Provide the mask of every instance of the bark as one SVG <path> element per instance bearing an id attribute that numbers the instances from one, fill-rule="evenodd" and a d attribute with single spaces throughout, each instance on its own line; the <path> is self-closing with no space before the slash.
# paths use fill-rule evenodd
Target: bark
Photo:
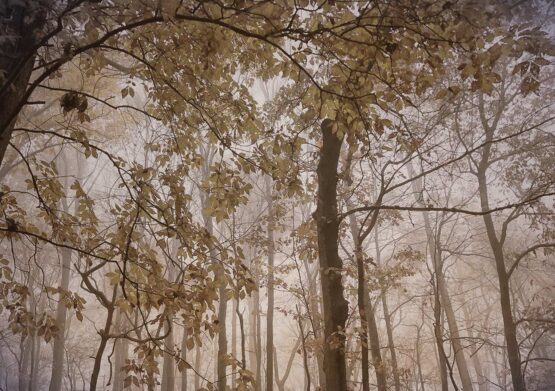
<path id="1" fill-rule="evenodd" d="M 511 300 L 509 279 L 510 277 L 506 269 L 503 243 L 497 235 L 491 213 L 482 216 L 486 231 L 487 237 L 494 256 L 499 285 L 501 309 L 504 329 L 504 335 L 507 348 L 507 352 L 513 387 L 513 391 L 525 391 L 526 389 L 521 366 L 520 350 L 516 334 L 516 327 L 513 316 Z M 485 110 L 483 95 L 479 95 L 479 106 L 480 118 L 484 132 L 486 144 L 482 151 L 480 160 L 476 165 L 477 170 L 476 174 L 478 181 L 478 187 L 480 199 L 481 210 L 485 212 L 490 210 L 487 179 L 487 171 L 490 165 L 492 142 L 494 135 L 505 106 L 505 99 L 504 95 L 501 96 L 497 110 L 494 114 L 491 124 L 488 121 Z"/>
<path id="2" fill-rule="evenodd" d="M 457 322 L 445 280 L 441 250 L 436 237 L 433 232 L 428 211 L 424 211 L 423 216 L 428 248 L 431 255 L 438 291 L 442 306 L 445 311 L 450 334 L 450 341 L 454 351 L 455 359 L 462 385 L 464 391 L 473 391 L 472 381 L 463 348 Z M 423 190 L 422 179 L 419 178 L 411 182 L 415 193 L 416 202 L 422 206 L 424 206 L 423 198 L 422 194 Z M 414 177 L 414 172 L 410 162 L 408 166 L 411 177 Z"/>
<path id="3" fill-rule="evenodd" d="M 240 347 L 241 345 L 241 367 L 243 370 L 246 369 L 246 342 L 244 324 L 243 314 L 240 312 L 239 307 L 239 300 L 240 299 L 236 298 L 236 310 L 237 316 L 239 320 L 239 328 L 241 337 L 240 341 L 241 341 Z"/>
<path id="4" fill-rule="evenodd" d="M 53 348 L 51 380 L 50 382 L 49 391 L 60 391 L 62 386 L 62 381 L 64 370 L 65 336 L 66 327 L 67 309 L 66 304 L 60 299 L 57 305 L 56 321 L 59 331 L 54 340 Z M 61 256 L 62 263 L 61 268 L 61 278 L 60 287 L 66 292 L 69 288 L 70 272 L 72 256 L 72 250 L 65 248 L 60 248 L 59 252 Z M 58 170 L 61 173 L 65 173 L 65 177 L 69 178 L 69 168 L 66 153 L 63 156 L 63 167 L 59 167 Z M 66 197 L 60 201 L 62 209 L 65 213 L 69 213 L 69 208 Z M 77 178 L 81 173 L 80 166 L 77 158 Z M 76 201 L 75 208 L 75 214 L 77 214 L 78 205 Z M 69 190 L 68 183 L 64 187 Z"/>
<path id="5" fill-rule="evenodd" d="M 102 361 L 103 354 L 105 350 L 107 343 L 109 339 L 110 329 L 112 326 L 114 313 L 115 309 L 114 302 L 116 298 L 117 292 L 117 285 L 113 288 L 112 300 L 107 307 L 107 316 L 105 322 L 104 328 L 99 331 L 100 336 L 101 340 L 94 358 L 94 362 L 93 369 L 91 374 L 89 390 L 92 391 L 96 391 L 98 381 L 98 377 L 100 372 Z"/>
<path id="6" fill-rule="evenodd" d="M 232 303 L 231 332 L 231 353 L 234 359 L 232 366 L 232 372 L 234 375 L 237 371 L 237 365 L 235 360 L 237 359 L 237 304 L 237 300 L 233 299 Z M 236 389 L 236 377 L 235 374 L 232 378 L 232 389 Z"/>
<path id="7" fill-rule="evenodd" d="M 485 368 L 482 364 L 480 357 L 480 353 L 477 349 L 472 356 L 472 361 L 477 377 L 478 386 L 480 391 L 488 391 L 488 386 L 487 379 L 484 373 Z M 472 330 L 472 324 L 470 314 L 467 306 L 464 306 L 463 309 L 465 317 L 466 325 L 470 339 L 475 342 L 475 339 Z"/>
<path id="8" fill-rule="evenodd" d="M 226 325 L 227 315 L 227 308 L 226 285 L 225 271 L 222 264 L 218 262 L 215 246 L 211 245 L 209 248 L 209 254 L 212 262 L 216 264 L 216 280 L 218 284 L 219 305 L 218 306 L 218 346 L 216 368 L 216 380 L 218 391 L 225 391 L 227 386 L 226 366 L 227 346 L 227 329 Z M 205 227 L 210 236 L 214 237 L 213 218 L 204 212 L 208 204 L 208 194 L 202 194 L 203 218 Z M 203 175 L 207 178 L 209 174 L 209 165 L 211 152 L 207 151 Z"/>
<path id="9" fill-rule="evenodd" d="M 61 389 L 64 370 L 65 335 L 67 309 L 61 298 L 57 304 L 56 321 L 59 330 L 54 340 L 53 346 L 52 369 L 49 391 L 60 391 Z M 65 291 L 67 291 L 69 287 L 69 282 L 71 262 L 71 250 L 65 248 L 61 248 L 60 251 L 62 263 L 61 279 L 61 283 L 60 287 Z M 64 208 L 67 212 L 67 203 L 64 198 Z"/>
<path id="10" fill-rule="evenodd" d="M 337 205 L 337 183 L 338 179 L 337 170 L 342 141 L 332 130 L 332 121 L 326 119 L 322 123 L 323 140 L 320 158 L 317 169 L 318 183 L 317 209 L 314 216 L 317 224 L 319 259 L 321 271 L 321 278 L 323 306 L 325 343 L 324 350 L 324 366 L 326 382 L 326 391 L 346 391 L 347 387 L 346 381 L 345 340 L 344 331 L 348 313 L 348 303 L 345 299 L 341 273 L 343 265 L 338 253 L 339 223 Z"/>
<path id="11" fill-rule="evenodd" d="M 29 376 L 30 355 L 33 338 L 31 333 L 27 334 L 22 334 L 20 344 L 21 356 L 18 368 L 19 372 L 18 377 L 19 387 L 19 391 L 28 391 L 30 381 Z"/>
<path id="12" fill-rule="evenodd" d="M 395 391 L 401 391 L 401 385 L 398 366 L 396 350 L 394 342 L 393 331 L 391 320 L 391 316 L 389 312 L 387 301 L 387 291 L 383 291 L 381 297 L 382 307 L 383 309 L 387 335 L 388 341 L 388 347 L 389 347 L 392 371 L 394 382 Z"/>
<path id="13" fill-rule="evenodd" d="M 322 335 L 322 323 L 321 312 L 319 309 L 320 302 L 318 293 L 317 280 L 319 271 L 316 267 L 313 273 L 311 273 L 308 261 L 305 258 L 303 262 L 306 274 L 309 276 L 308 293 L 308 301 L 310 322 L 315 340 L 320 340 Z M 316 361 L 318 369 L 318 374 L 319 384 L 322 389 L 325 389 L 325 378 L 323 362 L 323 347 L 316 349 Z"/>
<path id="14" fill-rule="evenodd" d="M 494 255 L 499 285 L 501 309 L 504 329 L 504 333 L 510 370 L 514 391 L 525 391 L 526 389 L 522 372 L 519 345 L 516 336 L 516 327 L 512 312 L 512 307 L 510 293 L 509 276 L 506 269 L 503 246 L 498 239 L 491 214 L 484 214 L 483 219 L 490 246 Z M 478 174 L 481 205 L 483 211 L 489 210 L 489 202 L 487 184 L 485 170 L 479 170 Z"/>
<path id="15" fill-rule="evenodd" d="M 194 389 L 197 390 L 200 388 L 201 379 L 200 376 L 202 364 L 201 361 L 201 352 L 200 348 L 198 344 L 195 344 L 195 368 L 196 368 L 194 380 Z"/>
<path id="16" fill-rule="evenodd" d="M 169 326 L 165 321 L 164 328 L 164 333 L 167 335 L 164 341 L 163 368 L 162 378 L 161 385 L 161 391 L 174 391 L 175 387 L 175 360 L 173 355 L 174 353 L 174 348 L 173 327 L 170 331 Z"/>
<path id="17" fill-rule="evenodd" d="M 291 352 L 282 378 L 280 378 L 278 364 L 279 362 L 277 358 L 277 353 L 274 347 L 274 361 L 275 379 L 278 386 L 278 391 L 285 391 L 285 383 L 289 376 L 295 356 L 301 345 L 302 339 L 303 338 L 300 334 Z"/>
<path id="18" fill-rule="evenodd" d="M 393 329 L 391 321 L 391 316 L 389 312 L 387 300 L 387 292 L 388 291 L 384 290 L 381 295 L 381 301 L 383 310 L 389 349 L 391 362 L 392 371 L 394 382 L 395 391 L 401 391 L 401 385 L 398 367 L 397 358 L 393 334 Z M 379 234 L 376 229 L 374 237 L 376 250 L 376 262 L 379 266 L 381 263 L 381 251 L 379 245 Z"/>
<path id="19" fill-rule="evenodd" d="M 273 214 L 273 205 L 272 184 L 270 178 L 266 178 L 266 191 L 268 207 L 267 237 L 268 259 L 268 277 L 267 290 L 268 294 L 267 313 L 266 334 L 267 338 L 266 343 L 266 391 L 273 391 L 273 373 L 274 344 L 273 340 L 274 304 L 274 226 L 272 212 Z"/>
<path id="20" fill-rule="evenodd" d="M 368 322 L 368 326 L 370 349 L 372 356 L 373 365 L 375 370 L 378 391 L 387 391 L 387 378 L 386 369 L 381 356 L 380 344 L 378 327 L 375 318 L 375 312 L 369 297 L 369 292 L 366 292 L 365 302 L 366 301 L 365 311 Z"/>
<path id="21" fill-rule="evenodd" d="M 129 343 L 126 338 L 119 338 L 113 343 L 115 344 L 114 351 L 114 370 L 113 391 L 124 391 L 124 379 L 127 375 L 122 369 L 128 356 L 128 349 Z M 115 325 L 119 334 L 124 332 L 124 328 L 125 321 L 120 310 L 116 310 Z"/>
<path id="22" fill-rule="evenodd" d="M 26 102 L 23 101 L 31 75 L 35 60 L 34 50 L 39 38 L 37 32 L 43 26 L 45 18 L 44 10 L 39 8 L 33 12 L 25 2 L 15 2 L 11 7 L 12 17 L 0 19 L 0 28 L 6 28 L 17 37 L 15 42 L 5 39 L 0 44 L 0 75 L 4 75 L 4 80 L 0 86 L 0 165 L 1 167 L 10 140 L 17 116 Z"/>
<path id="23" fill-rule="evenodd" d="M 186 362 L 187 362 L 187 325 L 184 325 L 183 330 L 181 346 L 181 359 Z M 187 376 L 188 371 L 186 367 L 182 370 L 181 375 L 181 391 L 188 391 Z"/>

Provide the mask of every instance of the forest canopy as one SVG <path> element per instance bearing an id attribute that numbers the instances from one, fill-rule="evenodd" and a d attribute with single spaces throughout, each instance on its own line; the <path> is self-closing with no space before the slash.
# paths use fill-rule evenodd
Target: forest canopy
<path id="1" fill-rule="evenodd" d="M 548 0 L 348 0 L 2 0 L 0 12 L 0 390 L 305 391 L 551 390 L 555 388 L 555 83 L 555 4 Z"/>

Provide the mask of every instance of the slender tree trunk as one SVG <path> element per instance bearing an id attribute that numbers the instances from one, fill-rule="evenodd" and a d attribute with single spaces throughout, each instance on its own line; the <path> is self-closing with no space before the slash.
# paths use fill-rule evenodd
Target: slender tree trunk
<path id="1" fill-rule="evenodd" d="M 200 348 L 198 344 L 195 344 L 195 366 L 196 370 L 194 378 L 194 386 L 197 391 L 200 387 L 201 379 L 199 374 L 201 373 L 202 367 L 201 356 L 201 352 Z"/>
<path id="2" fill-rule="evenodd" d="M 367 315 L 370 347 L 374 367 L 376 375 L 377 387 L 378 391 L 387 391 L 387 378 L 386 369 L 381 356 L 379 333 L 378 327 L 375 318 L 375 312 L 370 299 L 369 293 L 366 289 L 366 299 L 365 297 L 366 304 L 365 309 Z"/>
<path id="3" fill-rule="evenodd" d="M 51 379 L 49 389 L 49 391 L 61 391 L 62 381 L 64 370 L 65 337 L 67 310 L 67 308 L 60 295 L 60 299 L 57 305 L 56 322 L 59 330 L 54 340 L 53 349 Z M 59 252 L 61 256 L 61 283 L 60 287 L 66 292 L 69 288 L 70 271 L 71 265 L 72 253 L 70 249 L 66 248 L 60 248 Z M 61 202 L 64 212 L 68 213 L 69 211 L 67 201 L 64 197 Z"/>
<path id="4" fill-rule="evenodd" d="M 521 365 L 520 350 L 516 335 L 516 326 L 513 318 L 510 291 L 509 278 L 506 268 L 504 256 L 503 246 L 498 239 L 491 214 L 484 214 L 483 219 L 486 229 L 487 236 L 494 255 L 499 285 L 501 309 L 504 329 L 504 333 L 510 370 L 514 391 L 526 391 Z M 478 171 L 479 188 L 482 211 L 489 211 L 489 201 L 487 184 L 485 167 Z"/>
<path id="5" fill-rule="evenodd" d="M 32 340 L 33 345 L 32 349 L 31 358 L 31 369 L 29 387 L 29 391 L 33 391 L 37 390 L 39 385 L 38 380 L 39 376 L 40 364 L 41 339 L 37 334 L 35 334 Z"/>
<path id="6" fill-rule="evenodd" d="M 161 391 L 174 391 L 175 387 L 175 360 L 173 355 L 174 353 L 174 348 L 173 327 L 170 331 L 170 327 L 165 321 L 164 328 L 164 334 L 168 333 L 164 341 L 164 349 L 165 351 L 163 355 L 163 367 L 161 387 Z"/>
<path id="7" fill-rule="evenodd" d="M 317 167 L 318 187 L 317 209 L 315 214 L 318 236 L 318 244 L 322 291 L 325 339 L 324 354 L 324 363 L 326 382 L 326 391 L 346 391 L 345 335 L 343 334 L 348 314 L 348 303 L 344 296 L 341 272 L 343 265 L 338 253 L 339 223 L 337 205 L 337 183 L 338 179 L 337 170 L 342 141 L 332 130 L 332 121 L 325 119 L 321 126 L 323 137 L 320 160 Z"/>
<path id="8" fill-rule="evenodd" d="M 294 359 L 301 345 L 302 339 L 303 338 L 300 334 L 291 352 L 282 378 L 280 378 L 278 364 L 279 362 L 277 358 L 277 352 L 274 347 L 274 365 L 275 379 L 278 386 L 279 391 L 285 391 L 285 384 L 290 374 L 290 373 Z"/>
<path id="9" fill-rule="evenodd" d="M 235 360 L 237 360 L 237 304 L 238 304 L 236 299 L 233 299 L 232 302 L 231 333 L 231 347 L 232 355 L 234 359 L 234 362 L 232 366 L 232 371 L 235 375 L 232 378 L 232 389 L 236 389 L 236 378 L 235 373 L 237 372 L 237 366 Z"/>
<path id="10" fill-rule="evenodd" d="M 393 334 L 393 330 L 391 320 L 391 316 L 389 312 L 387 300 L 387 291 L 383 289 L 381 296 L 381 301 L 383 310 L 389 349 L 391 362 L 392 371 L 394 382 L 395 391 L 401 391 L 401 386 L 399 373 L 395 346 Z M 376 263 L 381 266 L 381 250 L 379 246 L 379 234 L 378 230 L 375 230 L 374 235 L 374 239 L 376 251 Z"/>
<path id="11" fill-rule="evenodd" d="M 19 364 L 19 374 L 18 378 L 19 384 L 19 391 L 27 391 L 29 387 L 30 379 L 29 380 L 30 366 L 30 360 L 31 346 L 32 340 L 31 333 L 27 334 L 21 334 L 20 344 L 21 356 Z"/>
<path id="12" fill-rule="evenodd" d="M 93 368 L 90 379 L 89 391 L 96 391 L 98 380 L 102 363 L 102 359 L 103 355 L 105 349 L 109 338 L 108 338 L 113 321 L 113 317 L 115 309 L 114 302 L 117 296 L 117 290 L 118 286 L 116 285 L 113 289 L 112 300 L 110 304 L 107 308 L 107 315 L 104 327 L 103 329 L 99 331 L 100 337 L 101 339 L 95 356 Z"/>
<path id="13" fill-rule="evenodd" d="M 322 335 L 322 321 L 320 308 L 320 295 L 318 295 L 317 279 L 319 275 L 319 269 L 314 269 L 314 278 L 311 277 L 312 275 L 308 261 L 305 259 L 303 262 L 306 274 L 309 276 L 308 293 L 308 302 L 313 336 L 315 340 L 320 340 Z M 318 378 L 320 387 L 324 390 L 325 388 L 325 377 L 323 361 L 323 347 L 318 347 L 315 354 L 318 371 Z"/>
<path id="14" fill-rule="evenodd" d="M 128 356 L 128 348 L 129 344 L 127 338 L 118 338 L 114 343 L 114 364 L 113 387 L 113 391 L 124 391 L 124 379 L 127 375 L 122 369 Z M 115 325 L 119 333 L 123 333 L 125 329 L 124 324 L 126 323 L 122 314 L 120 310 L 116 308 Z"/>
<path id="15" fill-rule="evenodd" d="M 60 299 L 57 305 L 56 320 L 59 330 L 54 340 L 53 346 L 52 369 L 49 391 L 61 391 L 62 379 L 64 371 L 65 335 L 65 326 L 67 314 L 67 308 L 60 297 Z M 60 251 L 62 261 L 61 282 L 61 288 L 65 291 L 67 291 L 69 287 L 69 281 L 71 262 L 71 250 L 65 248 L 61 248 Z M 66 209 L 68 204 L 64 202 Z"/>
<path id="16" fill-rule="evenodd" d="M 487 237 L 494 256 L 498 278 L 500 295 L 500 300 L 505 339 L 509 364 L 514 391 L 526 391 L 523 373 L 522 374 L 520 351 L 516 333 L 516 327 L 512 312 L 509 278 L 506 267 L 504 254 L 503 245 L 496 233 L 493 219 L 491 214 L 484 214 L 482 217 L 485 225 Z M 480 117 L 485 136 L 486 145 L 482 150 L 481 158 L 479 162 L 476 166 L 477 170 L 476 174 L 478 181 L 478 187 L 480 199 L 481 210 L 485 212 L 490 211 L 487 178 L 487 171 L 489 167 L 493 137 L 495 132 L 504 108 L 504 96 L 500 97 L 501 101 L 490 125 L 486 116 L 484 105 L 483 95 L 479 95 L 479 103 Z"/>
<path id="17" fill-rule="evenodd" d="M 273 368 L 274 348 L 273 336 L 274 308 L 274 259 L 275 255 L 274 244 L 274 227 L 272 183 L 271 178 L 266 177 L 266 193 L 268 208 L 267 237 L 268 265 L 268 277 L 267 290 L 268 294 L 267 313 L 266 334 L 267 338 L 266 343 L 266 391 L 273 391 L 273 376 L 274 372 Z"/>
<path id="18" fill-rule="evenodd" d="M 180 357 L 183 361 L 187 362 L 187 340 L 188 336 L 187 331 L 187 325 L 185 324 L 183 328 L 183 331 L 181 345 L 181 357 Z M 188 379 L 187 381 L 188 375 L 188 371 L 186 367 L 182 370 L 181 375 L 181 391 L 188 391 Z"/>
<path id="19" fill-rule="evenodd" d="M 472 360 L 473 364 L 477 377 L 476 379 L 478 383 L 479 391 L 487 391 L 488 387 L 487 379 L 484 373 L 485 368 L 482 364 L 479 351 L 475 351 L 472 356 Z M 468 309 L 466 305 L 462 307 L 463 309 L 465 317 L 466 325 L 470 339 L 475 342 L 475 339 L 472 330 L 472 324 L 470 314 Z"/>
<path id="20" fill-rule="evenodd" d="M 209 254 L 212 262 L 216 264 L 216 279 L 218 286 L 219 303 L 218 308 L 218 346 L 216 368 L 216 380 L 219 391 L 225 391 L 227 386 L 226 366 L 227 366 L 226 360 L 227 352 L 227 326 L 226 328 L 227 313 L 226 280 L 225 271 L 222 264 L 218 262 L 217 255 L 214 247 L 212 244 L 209 249 Z M 208 195 L 203 193 L 202 197 L 204 226 L 212 238 L 214 235 L 213 218 L 204 212 L 208 205 Z M 204 173 L 205 179 L 209 174 L 210 156 L 211 152 L 208 150 L 205 157 Z"/>
<path id="21" fill-rule="evenodd" d="M 450 339 L 455 355 L 455 359 L 461 380 L 463 391 L 473 391 L 472 381 L 462 345 L 458 326 L 443 272 L 443 264 L 441 252 L 438 243 L 438 239 L 434 234 L 428 212 L 424 210 L 423 215 L 429 253 L 430 251 L 435 274 L 438 291 L 442 306 L 445 312 L 450 333 Z M 422 178 L 417 178 L 412 183 L 417 203 L 424 205 L 422 193 L 423 191 Z M 414 172 L 411 162 L 408 167 L 411 177 L 415 177 Z"/>
<path id="22" fill-rule="evenodd" d="M 442 391 L 449 391 L 446 356 L 443 343 L 443 319 L 439 294 L 437 287 L 437 282 L 433 280 L 434 290 L 434 303 L 433 307 L 434 315 L 434 322 L 433 329 L 437 352 L 441 386 Z"/>

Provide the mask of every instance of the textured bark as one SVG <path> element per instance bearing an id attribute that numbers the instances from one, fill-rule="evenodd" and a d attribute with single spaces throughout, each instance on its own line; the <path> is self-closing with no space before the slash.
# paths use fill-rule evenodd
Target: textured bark
<path id="1" fill-rule="evenodd" d="M 0 167 L 10 141 L 17 116 L 26 102 L 23 101 L 31 75 L 35 59 L 33 51 L 38 39 L 36 31 L 44 25 L 44 13 L 40 8 L 32 12 L 25 2 L 15 2 L 11 8 L 12 14 L 10 18 L 0 18 L 0 28 L 6 28 L 18 38 L 14 42 L 10 40 L 2 40 L 0 44 L 0 74 L 4 75 L 4 81 L 0 86 Z"/>
<path id="2" fill-rule="evenodd" d="M 318 183 L 318 190 L 317 209 L 315 213 L 318 237 L 319 262 L 321 270 L 321 278 L 323 306 L 325 343 L 324 350 L 324 366 L 326 381 L 326 391 L 346 391 L 347 387 L 346 380 L 345 343 L 344 329 L 348 314 L 348 303 L 345 299 L 341 273 L 343 265 L 338 253 L 339 223 L 337 205 L 337 183 L 338 179 L 337 170 L 342 141 L 332 130 L 332 121 L 324 120 L 321 127 L 323 138 L 320 158 L 317 169 Z"/>

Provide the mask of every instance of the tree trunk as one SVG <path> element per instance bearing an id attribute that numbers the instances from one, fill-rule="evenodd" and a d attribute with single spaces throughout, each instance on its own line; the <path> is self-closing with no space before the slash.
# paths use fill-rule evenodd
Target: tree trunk
<path id="1" fill-rule="evenodd" d="M 102 361 L 103 354 L 107 344 L 109 338 L 108 338 L 113 321 L 113 317 L 115 309 L 114 303 L 117 296 L 117 290 L 118 286 L 116 285 L 113 289 L 112 300 L 110 304 L 107 308 L 107 315 L 104 328 L 99 331 L 100 336 L 101 340 L 94 358 L 94 363 L 93 368 L 90 379 L 90 384 L 89 391 L 96 391 L 98 381 L 98 377 L 100 372 Z"/>
<path id="2" fill-rule="evenodd" d="M 505 339 L 509 364 L 514 391 L 525 391 L 526 389 L 522 372 L 519 345 L 516 336 L 516 326 L 513 317 L 510 293 L 509 276 L 507 273 L 504 256 L 503 245 L 499 242 L 491 214 L 484 214 L 483 219 L 486 229 L 487 236 L 494 255 L 498 278 L 500 295 L 500 300 Z M 483 168 L 478 170 L 478 176 L 481 208 L 484 212 L 489 210 L 489 201 L 486 176 L 485 164 Z"/>
<path id="3" fill-rule="evenodd" d="M 195 367 L 196 369 L 194 379 L 194 385 L 196 391 L 200 388 L 201 379 L 200 374 L 202 369 L 201 356 L 201 352 L 200 348 L 198 344 L 195 344 Z"/>
<path id="4" fill-rule="evenodd" d="M 231 332 L 231 353 L 234 359 L 234 362 L 232 366 L 232 373 L 236 374 L 237 370 L 237 366 L 236 364 L 237 356 L 237 306 L 238 304 L 236 299 L 234 298 L 232 301 Z M 232 389 L 236 389 L 236 377 L 235 374 L 232 378 Z"/>
<path id="5" fill-rule="evenodd" d="M 488 391 L 488 385 L 486 376 L 484 374 L 484 370 L 486 369 L 482 364 L 480 357 L 480 353 L 477 349 L 472 356 L 472 361 L 477 377 L 478 386 L 480 391 Z M 474 341 L 476 340 L 473 335 L 472 328 L 472 324 L 470 314 L 468 309 L 466 305 L 463 308 L 468 334 L 471 340 Z"/>
<path id="6" fill-rule="evenodd" d="M 442 307 L 444 308 L 450 333 L 450 341 L 454 351 L 457 366 L 463 389 L 463 391 L 473 391 L 472 381 L 462 345 L 458 326 L 443 272 L 443 264 L 441 250 L 436 236 L 433 231 L 428 212 L 424 210 L 423 216 L 428 248 L 431 254 L 432 262 L 436 278 L 438 292 L 441 302 Z M 421 178 L 418 178 L 411 182 L 415 193 L 416 202 L 421 206 L 424 206 L 423 197 L 423 187 Z M 414 172 L 411 161 L 408 165 L 410 176 L 414 178 Z"/>
<path id="7" fill-rule="evenodd" d="M 225 391 L 227 386 L 226 366 L 227 346 L 227 329 L 226 325 L 227 315 L 227 311 L 226 282 L 225 271 L 222 264 L 218 262 L 217 255 L 214 247 L 212 244 L 209 249 L 209 253 L 211 260 L 216 266 L 216 279 L 218 286 L 219 303 L 218 308 L 218 346 L 216 368 L 216 380 L 218 391 Z M 203 218 L 205 227 L 210 236 L 214 238 L 213 218 L 204 212 L 208 205 L 208 194 L 202 194 Z M 206 179 L 209 174 L 209 161 L 210 152 L 208 149 L 206 156 L 203 175 Z"/>
<path id="8" fill-rule="evenodd" d="M 165 339 L 164 342 L 163 367 L 162 379 L 161 384 L 161 391 L 174 391 L 175 387 L 175 360 L 173 355 L 174 353 L 174 348 L 173 327 L 170 331 L 170 327 L 165 321 L 164 328 L 164 333 L 168 334 Z"/>
<path id="9" fill-rule="evenodd" d="M 396 353 L 394 340 L 393 335 L 393 330 L 391 322 L 391 316 L 389 312 L 387 301 L 387 291 L 383 290 L 381 296 L 381 301 L 383 310 L 389 349 L 391 358 L 392 373 L 393 375 L 395 391 L 401 391 L 401 386 Z M 379 246 L 379 233 L 376 229 L 374 236 L 375 245 L 376 251 L 376 261 L 377 265 L 381 265 L 381 250 Z"/>
<path id="10" fill-rule="evenodd" d="M 181 345 L 181 359 L 186 362 L 187 362 L 187 325 L 185 324 L 183 328 L 182 340 Z M 187 367 L 186 367 L 182 370 L 181 375 L 181 391 L 188 391 L 187 376 Z"/>
<path id="11" fill-rule="evenodd" d="M 33 51 L 38 39 L 36 31 L 44 25 L 45 15 L 42 9 L 32 12 L 26 2 L 14 2 L 11 8 L 12 16 L 0 21 L 0 28 L 6 28 L 17 37 L 15 42 L 6 38 L 0 42 L 0 53 L 4 53 L 0 57 L 0 75 L 4 75 L 6 81 L 0 85 L 0 167 L 8 147 L 17 117 L 25 103 L 23 101 L 31 75 L 35 60 Z"/>
<path id="12" fill-rule="evenodd" d="M 319 259 L 321 271 L 321 278 L 323 306 L 325 343 L 324 350 L 324 365 L 326 381 L 326 391 L 346 391 L 347 387 L 346 381 L 345 342 L 344 330 L 348 314 L 348 303 L 345 299 L 341 273 L 343 265 L 338 253 L 339 223 L 337 205 L 337 183 L 338 179 L 337 170 L 342 141 L 332 130 L 332 121 L 327 119 L 322 122 L 321 128 L 323 137 L 320 160 L 317 167 L 318 187 L 317 209 L 314 216 L 317 224 Z"/>
<path id="13" fill-rule="evenodd" d="M 274 308 L 274 238 L 273 205 L 272 183 L 270 178 L 266 177 L 266 194 L 268 206 L 267 238 L 268 264 L 268 276 L 267 291 L 268 295 L 266 333 L 267 338 L 266 343 L 266 391 L 273 391 L 273 376 L 274 372 L 273 368 L 274 348 L 273 336 Z"/>
<path id="14" fill-rule="evenodd" d="M 124 391 L 124 380 L 127 375 L 122 369 L 128 356 L 128 347 L 129 343 L 126 338 L 117 338 L 114 343 L 114 364 L 113 387 L 113 391 Z M 124 326 L 125 322 L 120 309 L 116 309 L 115 326 L 119 334 L 123 333 L 125 328 Z"/>
<path id="15" fill-rule="evenodd" d="M 372 356 L 373 365 L 375 370 L 378 391 L 387 391 L 387 378 L 386 369 L 381 356 L 379 333 L 378 327 L 375 318 L 375 312 L 370 299 L 369 292 L 366 290 L 365 304 L 366 316 L 368 320 L 368 325 L 370 349 Z"/>
<path id="16" fill-rule="evenodd" d="M 49 391 L 61 391 L 62 380 L 64 369 L 65 337 L 65 326 L 67 314 L 67 309 L 60 296 L 60 299 L 57 305 L 56 322 L 59 330 L 54 340 L 53 348 L 52 369 Z M 69 287 L 69 281 L 71 262 L 71 250 L 62 247 L 60 250 L 62 261 L 61 288 L 65 291 L 67 291 Z M 67 207 L 67 203 L 64 201 L 65 207 Z"/>

